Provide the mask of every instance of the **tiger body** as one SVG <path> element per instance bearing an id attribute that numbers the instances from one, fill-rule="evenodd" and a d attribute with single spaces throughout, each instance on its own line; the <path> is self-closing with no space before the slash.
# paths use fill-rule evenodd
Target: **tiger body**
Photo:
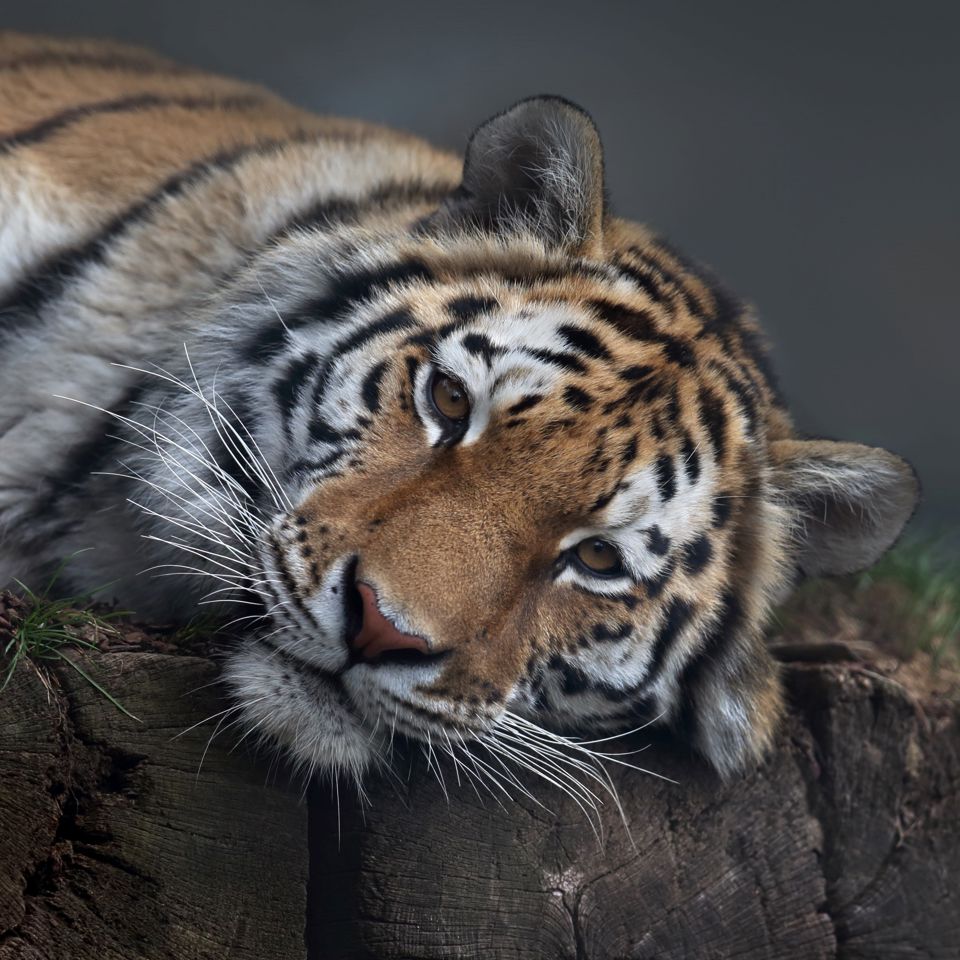
<path id="1" fill-rule="evenodd" d="M 781 709 L 780 682 L 762 637 L 766 613 L 800 575 L 847 570 L 869 563 L 895 539 L 917 497 L 912 471 L 894 455 L 852 444 L 799 440 L 772 380 L 762 339 L 749 309 L 644 227 L 612 216 L 604 204 L 601 148 L 591 121 L 577 107 L 549 97 L 524 102 L 477 129 L 464 160 L 409 136 L 368 124 L 314 116 L 247 84 L 214 77 L 117 44 L 4 36 L 0 40 L 0 583 L 35 580 L 82 550 L 65 574 L 71 591 L 110 586 L 123 606 L 162 620 L 189 616 L 210 592 L 267 622 L 229 656 L 224 672 L 250 724 L 286 745 L 304 767 L 361 770 L 378 759 L 394 730 L 422 740 L 489 738 L 524 721 L 554 728 L 613 731 L 656 717 L 682 728 L 719 771 L 728 774 L 767 749 Z M 467 417 L 446 418 L 435 405 L 438 372 L 469 408 Z M 583 543 L 616 563 L 601 571 L 584 562 Z M 143 569 L 180 568 L 186 579 L 142 576 Z"/>

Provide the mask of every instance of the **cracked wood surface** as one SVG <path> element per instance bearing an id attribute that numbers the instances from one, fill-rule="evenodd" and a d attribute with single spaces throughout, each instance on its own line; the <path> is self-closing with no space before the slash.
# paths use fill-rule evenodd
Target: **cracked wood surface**
<path id="1" fill-rule="evenodd" d="M 213 723 L 174 737 L 217 709 L 214 665 L 202 659 L 145 654 L 104 654 L 83 661 L 141 723 L 124 716 L 65 664 L 55 672 L 48 692 L 31 666 L 21 665 L 0 701 L 0 960 L 294 960 L 305 957 L 303 930 L 307 876 L 306 811 L 297 794 L 265 783 L 265 772 L 240 751 L 229 754 L 230 741 L 214 743 L 198 769 Z"/>
<path id="2" fill-rule="evenodd" d="M 314 956 L 346 958 L 522 958 L 526 960 L 647 960 L 941 958 L 960 958 L 960 712 L 955 701 L 912 694 L 905 687 L 860 665 L 792 665 L 784 672 L 794 705 L 771 758 L 759 771 L 725 785 L 667 739 L 640 737 L 634 745 L 653 744 L 633 760 L 678 782 L 673 784 L 628 770 L 612 771 L 634 839 L 632 847 L 613 807 L 605 806 L 602 850 L 573 802 L 527 777 L 522 780 L 553 812 L 549 813 L 521 796 L 506 814 L 488 796 L 483 802 L 445 770 L 449 805 L 440 784 L 422 763 L 400 788 L 387 781 L 371 784 L 369 808 L 342 801 L 339 817 L 326 789 L 316 789 L 311 812 L 312 875 L 308 935 Z"/>
<path id="3" fill-rule="evenodd" d="M 521 779 L 545 806 L 520 796 L 505 808 L 457 783 L 450 764 L 443 768 L 449 803 L 432 773 L 419 761 L 396 765 L 400 777 L 369 782 L 370 806 L 362 809 L 342 787 L 339 811 L 324 786 L 313 790 L 310 815 L 311 876 L 307 887 L 307 814 L 296 793 L 266 782 L 265 771 L 241 751 L 229 752 L 236 736 L 219 737 L 196 773 L 212 724 L 172 737 L 217 709 L 214 665 L 200 658 L 116 652 L 83 660 L 142 722 L 127 719 L 67 667 L 57 670 L 49 695 L 32 669 L 22 665 L 0 704 L 0 960 L 184 960 L 334 958 L 514 958 L 655 960 L 741 958 L 950 958 L 960 957 L 960 720 L 956 701 L 919 688 L 912 691 L 863 664 L 793 664 L 784 672 L 793 705 L 772 757 L 760 769 L 725 786 L 670 739 L 641 735 L 632 745 L 651 747 L 632 759 L 678 783 L 613 769 L 633 838 L 632 846 L 612 805 L 604 806 L 602 849 L 573 801 L 529 777 Z"/>

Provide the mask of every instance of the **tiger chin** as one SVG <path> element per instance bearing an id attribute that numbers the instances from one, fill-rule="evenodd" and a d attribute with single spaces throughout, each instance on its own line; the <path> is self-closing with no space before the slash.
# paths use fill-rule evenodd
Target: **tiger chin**
<path id="1" fill-rule="evenodd" d="M 725 777 L 764 756 L 782 711 L 781 687 L 762 632 L 769 610 L 803 577 L 863 569 L 892 545 L 914 508 L 918 486 L 909 464 L 885 450 L 797 435 L 774 381 L 751 309 L 648 229 L 614 216 L 606 200 L 601 142 L 588 113 L 557 96 L 525 99 L 477 127 L 461 159 L 406 135 L 362 123 L 312 116 L 252 86 L 180 68 L 154 55 L 109 43 L 39 39 L 8 34 L 1 37 L 2 95 L 0 306 L 0 581 L 37 579 L 75 553 L 63 589 L 83 592 L 109 582 L 120 604 L 146 618 L 189 618 L 201 603 L 222 603 L 232 618 L 248 617 L 249 635 L 227 657 L 223 674 L 250 729 L 284 747 L 306 769 L 360 774 L 385 756 L 394 734 L 429 744 L 514 743 L 555 731 L 605 737 L 654 719 L 675 728 Z"/>

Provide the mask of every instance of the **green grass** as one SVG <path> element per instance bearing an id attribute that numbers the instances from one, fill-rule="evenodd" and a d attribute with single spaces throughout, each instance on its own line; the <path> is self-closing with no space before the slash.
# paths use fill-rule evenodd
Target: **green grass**
<path id="1" fill-rule="evenodd" d="M 946 657 L 956 660 L 960 657 L 960 556 L 948 550 L 941 541 L 914 540 L 892 549 L 877 565 L 857 577 L 857 591 L 866 592 L 883 583 L 896 584 L 900 591 L 902 617 L 914 627 L 916 647 L 931 655 L 936 666 Z"/>
<path id="2" fill-rule="evenodd" d="M 209 643 L 224 627 L 224 618 L 220 615 L 208 612 L 201 612 L 194 616 L 172 634 L 171 641 L 184 648 L 197 648 Z"/>
<path id="3" fill-rule="evenodd" d="M 68 650 L 98 649 L 95 640 L 104 635 L 117 635 L 117 630 L 112 622 L 125 615 L 123 611 L 100 613 L 85 608 L 86 599 L 76 597 L 52 599 L 51 592 L 63 568 L 62 563 L 44 589 L 38 594 L 18 580 L 26 610 L 19 622 L 14 626 L 11 637 L 2 650 L 3 658 L 8 660 L 0 688 L 0 693 L 7 687 L 18 665 L 25 660 L 37 666 L 53 661 L 61 661 L 75 671 L 119 710 L 134 720 L 139 720 L 68 654 Z"/>
<path id="4" fill-rule="evenodd" d="M 823 635 L 857 629 L 863 639 L 873 642 L 905 659 L 919 652 L 929 655 L 934 669 L 948 664 L 955 668 L 960 667 L 960 555 L 942 540 L 914 538 L 897 545 L 874 566 L 861 574 L 829 580 L 816 580 L 804 584 L 779 612 L 780 632 L 812 630 Z"/>

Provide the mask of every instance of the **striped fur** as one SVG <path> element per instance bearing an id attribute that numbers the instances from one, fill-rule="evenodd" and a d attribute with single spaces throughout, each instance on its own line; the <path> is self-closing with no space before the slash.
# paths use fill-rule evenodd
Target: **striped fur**
<path id="1" fill-rule="evenodd" d="M 248 724 L 282 742 L 305 767 L 360 771 L 380 756 L 394 731 L 438 745 L 477 739 L 498 750 L 527 723 L 558 729 L 617 731 L 656 716 L 679 727 L 723 774 L 762 754 L 776 726 L 782 694 L 761 634 L 768 608 L 804 573 L 835 573 L 871 563 L 897 537 L 917 498 L 913 474 L 899 457 L 858 445 L 798 439 L 770 375 L 765 345 L 748 308 L 647 229 L 614 217 L 605 206 L 601 146 L 587 114 L 555 97 L 524 101 L 478 128 L 464 161 L 392 130 L 304 113 L 253 86 L 206 75 L 124 46 L 2 35 L 0 47 L 0 581 L 35 580 L 80 550 L 65 576 L 74 591 L 111 583 L 120 602 L 145 617 L 184 618 L 205 598 L 225 601 L 260 626 L 228 659 L 226 673 Z M 424 638 L 430 653 L 401 662 L 357 663 L 344 640 L 359 580 L 375 586 L 381 611 L 401 630 Z M 434 369 L 463 382 L 472 412 L 461 430 L 439 419 L 427 396 Z M 574 561 L 574 547 L 593 536 L 619 550 L 623 575 L 599 579 Z M 145 570 L 187 573 L 186 579 L 142 576 Z"/>

